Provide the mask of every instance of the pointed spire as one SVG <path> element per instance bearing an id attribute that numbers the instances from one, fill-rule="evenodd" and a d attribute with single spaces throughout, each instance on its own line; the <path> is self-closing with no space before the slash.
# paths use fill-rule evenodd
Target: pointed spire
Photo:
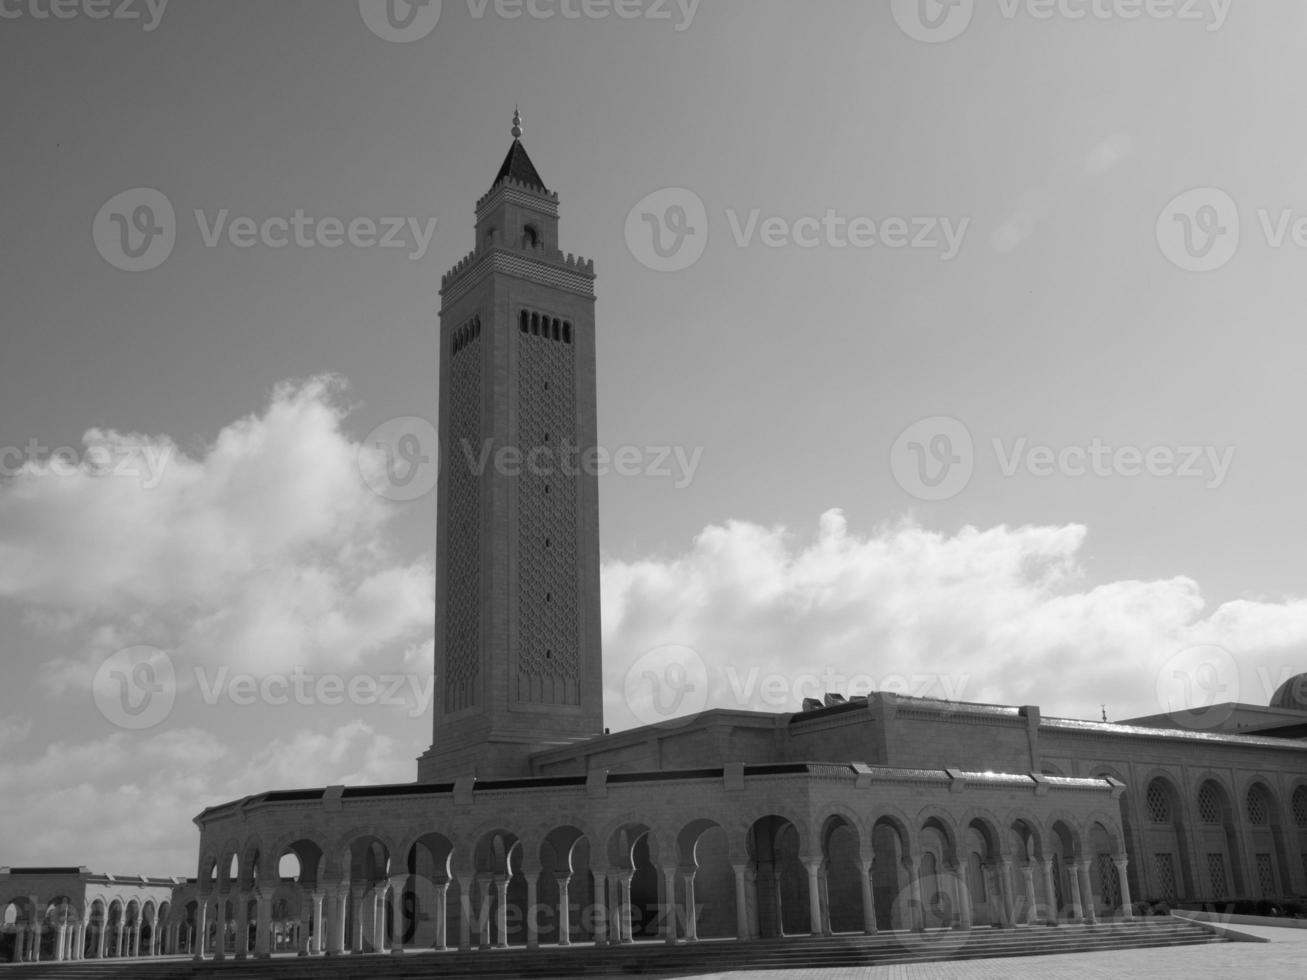
<path id="1" fill-rule="evenodd" d="M 547 189 L 526 152 L 521 140 L 523 133 L 523 122 L 519 108 L 515 105 L 512 128 L 513 142 L 496 176 L 494 184 L 498 184 L 503 178 L 508 177 L 547 193 Z"/>

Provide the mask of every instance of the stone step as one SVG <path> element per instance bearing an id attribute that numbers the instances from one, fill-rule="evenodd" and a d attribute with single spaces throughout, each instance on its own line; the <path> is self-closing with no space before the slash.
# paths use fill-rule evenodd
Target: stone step
<path id="1" fill-rule="evenodd" d="M 183 958 L 142 961 L 91 961 L 0 967 L 0 980 L 33 980 L 46 977 L 64 980 L 359 980 L 377 978 L 400 980 L 457 976 L 494 980 L 522 977 L 566 977 L 694 971 L 720 972 L 792 967 L 817 968 L 1036 955 L 1208 943 L 1224 941 L 1196 925 L 1169 917 L 1085 926 L 1065 924 L 1056 928 L 1034 926 L 1003 930 L 979 928 L 968 933 L 940 930 L 921 934 L 891 933 L 822 937 L 800 936 L 743 943 L 732 940 L 711 940 L 672 947 L 653 940 L 618 947 L 579 945 L 568 948 L 548 947 L 529 952 L 520 947 L 498 950 L 309 959 L 292 957 L 199 964 Z"/>

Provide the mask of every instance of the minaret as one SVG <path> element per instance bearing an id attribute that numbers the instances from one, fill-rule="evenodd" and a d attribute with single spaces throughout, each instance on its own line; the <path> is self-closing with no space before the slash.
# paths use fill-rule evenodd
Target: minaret
<path id="1" fill-rule="evenodd" d="M 441 286 L 439 422 L 441 465 L 438 483 L 437 590 L 435 634 L 436 686 L 433 746 L 419 759 L 419 782 L 434 782 L 472 774 L 483 778 L 528 775 L 530 753 L 592 737 L 603 732 L 600 627 L 597 478 L 584 461 L 597 443 L 593 263 L 558 250 L 558 195 L 547 189 L 522 144 L 522 118 L 515 109 L 510 148 L 489 190 L 476 204 L 476 248 L 443 277 Z"/>

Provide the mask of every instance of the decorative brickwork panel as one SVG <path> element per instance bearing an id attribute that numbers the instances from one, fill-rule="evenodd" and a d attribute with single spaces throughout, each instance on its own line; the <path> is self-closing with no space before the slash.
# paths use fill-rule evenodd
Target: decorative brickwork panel
<path id="1" fill-rule="evenodd" d="M 1219 796 L 1213 783 L 1207 782 L 1200 788 L 1197 801 L 1199 818 L 1204 824 L 1219 824 L 1221 820 L 1221 810 Z"/>
<path id="2" fill-rule="evenodd" d="M 516 334 L 519 345 L 518 438 L 525 462 L 518 480 L 518 672 L 516 697 L 519 702 L 552 705 L 576 705 L 580 698 L 580 624 L 577 581 L 579 500 L 577 469 L 580 461 L 576 420 L 575 352 L 570 323 L 535 311 L 522 312 Z"/>
<path id="3" fill-rule="evenodd" d="M 1294 820 L 1297 826 L 1301 828 L 1307 828 L 1307 787 L 1303 786 L 1299 786 L 1295 791 L 1292 798 L 1292 808 Z"/>
<path id="4" fill-rule="evenodd" d="M 1228 884 L 1227 880 L 1224 853 L 1207 853 L 1207 863 L 1211 893 L 1213 897 L 1220 898 L 1228 895 Z"/>
<path id="5" fill-rule="evenodd" d="M 476 705 L 481 664 L 480 637 L 480 511 L 481 481 L 463 447 L 471 447 L 470 459 L 479 459 L 481 439 L 481 338 L 479 319 L 473 319 L 474 329 L 460 328 L 454 335 L 451 350 L 449 417 L 449 445 L 444 455 L 448 476 L 448 528 L 445 641 L 446 684 L 445 712 L 454 712 Z"/>
<path id="6" fill-rule="evenodd" d="M 1173 855 L 1169 853 L 1157 853 L 1154 858 L 1157 883 L 1160 900 L 1175 902 L 1177 896 L 1177 888 Z"/>
<path id="7" fill-rule="evenodd" d="M 1262 897 L 1272 897 L 1277 893 L 1271 855 L 1268 853 L 1257 853 L 1255 857 L 1257 871 L 1260 890 Z"/>

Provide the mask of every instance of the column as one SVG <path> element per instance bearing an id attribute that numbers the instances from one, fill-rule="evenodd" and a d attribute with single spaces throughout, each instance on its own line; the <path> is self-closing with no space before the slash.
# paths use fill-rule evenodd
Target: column
<path id="1" fill-rule="evenodd" d="M 460 886 L 459 946 L 460 951 L 467 951 L 471 949 L 471 926 L 472 904 L 471 887 L 472 881 L 471 877 L 461 877 L 458 879 Z"/>
<path id="2" fill-rule="evenodd" d="M 55 962 L 62 962 L 65 958 L 66 928 L 66 924 L 60 923 L 55 926 L 53 931 L 54 935 L 53 954 Z"/>
<path id="3" fill-rule="evenodd" d="M 972 898 L 967 878 L 965 863 L 959 863 L 952 868 L 958 900 L 959 930 L 968 931 L 973 928 L 973 917 Z"/>
<path id="4" fill-rule="evenodd" d="M 336 884 L 328 887 L 329 917 L 330 921 L 327 927 L 326 939 L 327 945 L 326 956 L 339 956 L 344 954 L 346 945 L 346 921 L 349 898 L 349 885 Z"/>
<path id="5" fill-rule="evenodd" d="M 538 891 L 539 871 L 523 872 L 527 887 L 527 905 L 525 917 L 526 937 L 526 947 L 530 950 L 535 950 L 539 948 L 538 903 Z M 565 901 L 560 900 L 560 906 L 565 907 Z"/>
<path id="6" fill-rule="evenodd" d="M 351 883 L 349 887 L 349 897 L 351 905 L 352 919 L 352 925 L 349 938 L 351 954 L 360 956 L 363 952 L 364 920 L 363 922 L 364 896 L 362 887 Z"/>
<path id="7" fill-rule="evenodd" d="M 820 861 L 807 859 L 804 863 L 808 876 L 809 910 L 810 918 L 810 935 L 819 936 L 823 934 L 824 926 L 820 901 L 820 888 L 819 881 Z"/>
<path id="8" fill-rule="evenodd" d="M 1074 922 L 1084 922 L 1084 914 L 1079 879 L 1077 871 L 1078 867 L 1077 863 L 1073 862 L 1067 866 L 1067 877 L 1069 882 L 1072 902 L 1072 916 Z"/>
<path id="9" fill-rule="evenodd" d="M 904 862 L 909 879 L 911 918 L 911 929 L 915 932 L 924 932 L 925 925 L 924 906 L 920 876 L 920 858 L 913 857 Z"/>
<path id="10" fill-rule="evenodd" d="M 157 911 L 152 926 L 149 956 L 153 957 L 157 957 L 161 954 L 162 934 L 162 928 L 158 916 Z"/>
<path id="11" fill-rule="evenodd" d="M 436 934 L 434 948 L 440 950 L 447 949 L 447 893 L 450 882 L 446 881 L 435 885 L 436 909 Z"/>
<path id="12" fill-rule="evenodd" d="M 606 876 L 604 872 L 596 870 L 592 872 L 594 885 L 595 918 L 594 929 L 595 946 L 601 946 L 608 942 L 609 923 L 611 919 L 608 913 L 608 907 L 605 888 L 606 882 Z"/>
<path id="13" fill-rule="evenodd" d="M 1028 925 L 1036 924 L 1037 918 L 1036 911 L 1037 903 L 1034 880 L 1034 865 L 1028 861 L 1020 867 L 1024 882 L 1024 890 L 1027 906 L 1024 917 L 1024 923 Z"/>
<path id="14" fill-rule="evenodd" d="M 386 924 L 387 884 L 383 882 L 378 884 L 373 893 L 372 904 L 373 925 L 372 934 L 372 946 L 374 954 L 384 954 L 386 950 Z"/>
<path id="15" fill-rule="evenodd" d="M 324 952 L 324 925 L 323 914 L 325 899 L 325 893 L 321 890 L 314 890 L 311 895 L 311 928 L 309 946 L 309 955 L 315 956 L 320 955 Z"/>
<path id="16" fill-rule="evenodd" d="M 250 896 L 247 892 L 237 896 L 236 922 L 235 929 L 235 957 L 238 961 L 247 959 L 249 954 L 249 908 Z"/>
<path id="17" fill-rule="evenodd" d="M 1125 920 L 1133 920 L 1132 900 L 1130 893 L 1127 873 L 1128 867 L 1128 860 L 1125 856 L 1112 859 L 1118 874 L 1120 886 L 1120 893 L 1122 905 L 1122 915 Z"/>
<path id="18" fill-rule="evenodd" d="M 197 904 L 196 932 L 197 936 L 193 958 L 197 961 L 201 961 L 205 958 L 207 934 L 207 921 L 209 902 L 207 898 L 201 897 Z M 104 957 L 106 935 L 107 930 L 103 925 L 100 937 L 98 959 Z"/>
<path id="19" fill-rule="evenodd" d="M 619 922 L 621 936 L 619 941 L 624 944 L 633 943 L 633 933 L 631 887 L 633 872 L 625 871 L 619 877 L 620 889 Z"/>
<path id="20" fill-rule="evenodd" d="M 407 881 L 406 877 L 397 877 L 392 879 L 390 888 L 391 922 L 391 955 L 401 955 L 405 952 L 404 938 L 405 930 L 403 902 Z"/>
<path id="21" fill-rule="evenodd" d="M 481 949 L 491 949 L 492 930 L 491 915 L 491 903 L 489 889 L 491 881 L 487 875 L 477 875 L 477 896 L 480 900 L 480 909 L 478 913 L 478 920 L 480 934 L 479 943 Z"/>
<path id="22" fill-rule="evenodd" d="M 622 908 L 620 874 L 616 872 L 609 872 L 607 894 L 609 914 L 607 932 L 609 945 L 615 945 L 620 944 L 622 940 Z"/>
<path id="23" fill-rule="evenodd" d="M 1085 921 L 1091 925 L 1096 924 L 1097 918 L 1090 874 L 1090 861 L 1081 861 L 1076 866 L 1079 876 Z"/>
<path id="24" fill-rule="evenodd" d="M 829 875 L 827 862 L 823 862 L 819 874 L 819 900 L 822 913 L 823 935 L 830 936 L 833 932 L 831 921 L 829 891 Z"/>
<path id="25" fill-rule="evenodd" d="M 735 876 L 735 883 L 737 930 L 737 940 L 746 941 L 750 938 L 748 914 L 748 906 L 746 884 L 746 865 L 733 865 Z"/>
<path id="26" fill-rule="evenodd" d="M 116 931 L 115 954 L 116 958 L 123 958 L 129 954 L 125 946 L 125 937 L 126 927 L 125 918 L 120 917 Z M 221 942 L 218 947 L 218 952 L 221 952 Z M 123 913 L 125 917 L 125 909 Z"/>
<path id="27" fill-rule="evenodd" d="M 873 862 L 869 860 L 860 861 L 861 872 L 860 883 L 863 911 L 864 933 L 868 935 L 876 935 L 878 931 L 871 876 Z"/>
<path id="28" fill-rule="evenodd" d="M 255 893 L 256 915 L 255 958 L 266 959 L 270 958 L 272 949 L 272 894 L 270 890 L 262 889 Z M 248 923 L 243 933 L 241 947 L 243 951 L 248 945 Z"/>
<path id="29" fill-rule="evenodd" d="M 1015 903 L 1011 860 L 1002 858 L 997 864 L 997 874 L 1000 886 L 1002 919 L 1003 927 L 1010 928 L 1015 926 Z"/>
<path id="30" fill-rule="evenodd" d="M 1057 926 L 1062 912 L 1057 905 L 1057 898 L 1053 875 L 1053 861 L 1045 858 L 1041 863 L 1044 885 L 1046 904 L 1049 912 L 1045 920 L 1051 925 Z"/>
<path id="31" fill-rule="evenodd" d="M 507 894 L 509 879 L 507 875 L 496 875 L 494 881 L 498 902 L 498 907 L 496 911 L 496 927 L 498 935 L 497 940 L 494 944 L 496 948 L 508 948 L 508 944 Z"/>
<path id="32" fill-rule="evenodd" d="M 685 938 L 687 942 L 697 942 L 697 907 L 695 895 L 695 881 L 696 873 L 694 869 L 682 873 L 683 887 L 685 898 L 685 911 L 686 933 Z"/>
<path id="33" fill-rule="evenodd" d="M 668 945 L 676 945 L 678 936 L 677 921 L 677 906 L 675 900 L 675 884 L 677 869 L 675 865 L 665 865 L 663 869 L 663 886 L 665 902 L 660 906 L 659 915 L 663 922 L 662 929 L 664 941 Z"/>
<path id="34" fill-rule="evenodd" d="M 571 944 L 570 900 L 570 874 L 558 874 L 556 878 L 559 897 L 558 942 L 560 946 L 567 946 Z M 595 942 L 599 941 L 597 934 Z"/>

